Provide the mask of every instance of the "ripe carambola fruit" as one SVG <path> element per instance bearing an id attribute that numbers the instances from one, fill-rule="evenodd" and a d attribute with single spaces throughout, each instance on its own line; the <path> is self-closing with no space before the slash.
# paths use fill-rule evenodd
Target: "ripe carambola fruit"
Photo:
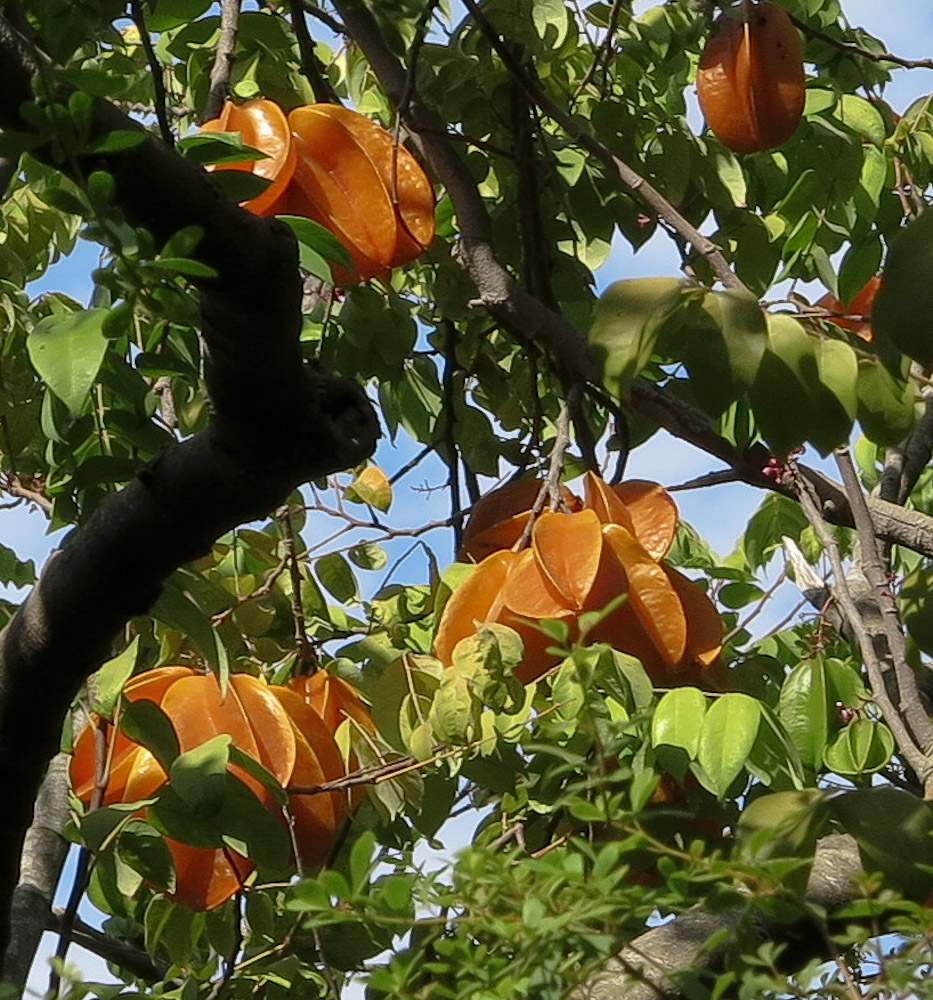
<path id="1" fill-rule="evenodd" d="M 505 624 L 516 630 L 524 642 L 524 656 L 514 675 L 525 684 L 536 680 L 559 661 L 546 651 L 553 642 L 536 626 L 544 619 L 563 621 L 573 638 L 578 637 L 580 615 L 605 608 L 622 594 L 628 598 L 588 632 L 590 641 L 603 641 L 640 659 L 651 677 L 659 684 L 729 687 L 718 664 L 723 631 L 718 613 L 702 589 L 665 564 L 664 558 L 674 539 L 678 512 L 670 495 L 656 483 L 633 481 L 611 486 L 592 473 L 587 473 L 583 502 L 563 487 L 567 512 L 542 511 L 534 521 L 528 548 L 515 552 L 541 484 L 534 481 L 517 481 L 491 494 L 475 506 L 476 524 L 467 524 L 461 558 L 480 560 L 469 576 L 456 588 L 443 610 L 435 635 L 434 653 L 443 663 L 452 664 L 456 645 L 473 634 L 480 622 Z"/>
<path id="2" fill-rule="evenodd" d="M 843 303 L 829 292 L 817 301 L 816 305 L 840 316 L 829 317 L 828 321 L 854 334 L 871 343 L 874 337 L 870 319 L 875 298 L 881 286 L 881 278 L 874 275 L 848 303 Z M 849 316 L 856 317 L 862 316 L 868 319 L 845 318 Z"/>
<path id="3" fill-rule="evenodd" d="M 233 745 L 261 763 L 284 788 L 319 785 L 345 776 L 346 771 L 340 752 L 324 719 L 292 691 L 267 685 L 263 679 L 245 674 L 231 674 L 226 691 L 221 690 L 216 677 L 185 666 L 163 666 L 132 677 L 122 691 L 126 702 L 153 701 L 169 717 L 182 752 L 194 749 L 219 734 L 230 735 Z M 103 727 L 109 764 L 100 804 L 104 806 L 141 801 L 155 795 L 168 779 L 168 774 L 148 749 L 130 739 L 123 731 L 93 716 L 75 741 L 70 773 L 74 794 L 89 806 L 96 785 L 96 731 Z M 220 905 L 240 890 L 255 863 L 229 848 L 218 849 L 198 847 L 165 838 L 175 866 L 176 887 L 170 898 L 193 910 L 208 910 Z M 292 795 L 290 803 L 293 841 L 303 867 L 322 863 L 348 810 L 346 796 L 337 790 L 313 795 Z M 267 789 L 241 767 L 231 761 L 227 768 L 276 816 L 280 811 Z"/>
<path id="4" fill-rule="evenodd" d="M 697 79 L 697 89 L 700 105 L 710 129 L 725 146 L 737 153 L 744 154 L 774 148 L 789 139 L 798 125 L 804 107 L 805 89 L 801 46 L 796 30 L 787 13 L 772 0 L 763 0 L 750 7 L 746 20 L 728 13 L 719 19 L 701 55 Z"/>

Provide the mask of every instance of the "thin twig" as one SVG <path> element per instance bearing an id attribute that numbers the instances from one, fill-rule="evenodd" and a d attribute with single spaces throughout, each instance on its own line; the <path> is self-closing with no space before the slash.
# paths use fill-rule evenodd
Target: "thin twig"
<path id="1" fill-rule="evenodd" d="M 592 81 L 601 63 L 608 65 L 611 55 L 613 41 L 615 37 L 622 8 L 623 0 L 613 0 L 604 37 L 599 49 L 594 53 L 594 57 L 583 78 L 575 89 L 573 96 L 574 102 Z"/>
<path id="2" fill-rule="evenodd" d="M 301 571 L 297 551 L 296 533 L 289 508 L 285 506 L 280 513 L 284 530 L 283 539 L 291 582 L 291 598 L 290 602 L 294 621 L 294 629 L 299 661 L 301 666 L 300 673 L 311 673 L 319 667 L 319 658 L 307 634 L 307 625 L 302 604 L 301 591 Z"/>
<path id="3" fill-rule="evenodd" d="M 609 169 L 614 171 L 622 182 L 637 195 L 661 218 L 693 246 L 697 253 L 706 258 L 716 277 L 728 288 L 745 288 L 744 284 L 733 271 L 718 246 L 698 231 L 654 186 L 582 128 L 538 87 L 514 58 L 498 33 L 474 0 L 463 0 L 477 25 L 499 56 L 506 68 L 534 103 L 563 129 L 577 144 L 597 158 Z"/>
<path id="4" fill-rule="evenodd" d="M 444 434 L 448 455 L 447 463 L 449 472 L 448 479 L 451 515 L 454 536 L 453 547 L 455 552 L 459 552 L 462 541 L 462 520 L 459 514 L 461 503 L 459 468 L 459 451 L 455 439 L 456 417 L 456 394 L 455 375 L 457 370 L 456 347 L 456 328 L 452 322 L 445 320 L 440 327 L 443 332 L 444 344 L 443 388 L 445 416 L 444 427 Z"/>
<path id="5" fill-rule="evenodd" d="M 866 49 L 856 43 L 848 42 L 833 36 L 790 14 L 791 19 L 797 28 L 807 35 L 825 42 L 839 50 L 875 62 L 889 62 L 910 69 L 922 68 L 933 69 L 933 59 L 929 58 L 919 59 L 911 59 L 897 56 L 887 51 L 875 52 Z"/>
<path id="6" fill-rule="evenodd" d="M 140 35 L 140 41 L 143 47 L 150 70 L 155 96 L 155 113 L 163 141 L 170 147 L 174 148 L 175 138 L 169 122 L 167 109 L 168 101 L 163 74 L 164 70 L 159 62 L 150 38 L 143 11 L 139 0 L 131 0 L 130 4 L 132 19 Z"/>
<path id="7" fill-rule="evenodd" d="M 716 485 L 730 483 L 742 480 L 742 475 L 736 469 L 728 469 L 724 470 L 713 471 L 680 484 L 666 486 L 667 492 L 675 492 L 686 491 Z"/>
<path id="8" fill-rule="evenodd" d="M 933 455 L 933 391 L 925 388 L 921 393 L 925 402 L 924 414 L 918 421 L 903 444 L 886 452 L 884 469 L 877 488 L 877 496 L 894 503 L 904 504 Z"/>
<path id="9" fill-rule="evenodd" d="M 734 627 L 729 633 L 725 635 L 722 641 L 723 645 L 727 644 L 730 639 L 741 632 L 747 629 L 748 625 L 762 612 L 767 603 L 778 589 L 787 579 L 786 572 L 782 571 L 771 586 L 766 590 L 755 606 L 745 619 Z"/>
<path id="10" fill-rule="evenodd" d="M 53 502 L 42 493 L 32 488 L 25 486 L 17 476 L 1 484 L 3 491 L 36 505 L 47 515 L 51 515 L 53 508 Z"/>
<path id="11" fill-rule="evenodd" d="M 215 628 L 224 622 L 240 607 L 244 604 L 264 597 L 271 593 L 277 580 L 288 566 L 289 556 L 287 552 L 269 573 L 263 583 L 248 594 L 238 596 L 234 604 L 211 617 L 211 625 Z"/>
<path id="12" fill-rule="evenodd" d="M 570 399 L 561 409 L 556 422 L 557 433 L 552 446 L 549 462 L 549 469 L 530 511 L 530 515 L 519 538 L 513 546 L 513 551 L 520 551 L 528 546 L 536 519 L 547 503 L 551 510 L 558 511 L 561 501 L 560 479 L 563 473 L 565 454 L 571 442 L 570 425 Z M 579 383 L 571 391 L 579 396 L 580 388 Z"/>
<path id="13" fill-rule="evenodd" d="M 288 0 L 292 26 L 298 42 L 302 73 L 308 79 L 317 102 L 337 104 L 341 103 L 336 91 L 324 72 L 315 50 L 315 44 L 309 32 L 305 18 L 306 7 L 302 0 Z"/>
<path id="14" fill-rule="evenodd" d="M 336 35 L 346 35 L 346 28 L 340 21 L 325 10 L 312 3 L 302 0 L 302 5 L 306 13 L 318 20 Z"/>
<path id="15" fill-rule="evenodd" d="M 208 97 L 203 110 L 202 122 L 213 120 L 219 116 L 230 89 L 230 77 L 235 60 L 235 51 L 239 22 L 241 0 L 222 0 L 220 16 L 220 32 L 211 73 Z"/>
<path id="16" fill-rule="evenodd" d="M 419 57 L 427 34 L 428 26 L 440 0 L 428 0 L 416 24 L 414 38 L 409 49 L 405 86 L 396 108 L 399 121 L 407 116 L 412 98 L 415 92 Z"/>

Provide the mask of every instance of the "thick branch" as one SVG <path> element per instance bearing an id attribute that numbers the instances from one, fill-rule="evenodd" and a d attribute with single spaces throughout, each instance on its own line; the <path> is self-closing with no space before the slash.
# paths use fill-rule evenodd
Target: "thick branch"
<path id="1" fill-rule="evenodd" d="M 59 753 L 52 760 L 36 801 L 34 819 L 26 835 L 21 861 L 19 883 L 16 887 L 12 904 L 11 921 L 16 930 L 4 966 L 4 976 L 21 990 L 24 986 L 43 932 L 47 929 L 48 917 L 61 870 L 68 851 L 68 844 L 62 833 L 68 818 L 68 757 Z"/>
<path id="2" fill-rule="evenodd" d="M 389 97 L 403 115 L 407 127 L 414 133 L 433 172 L 447 190 L 456 209 L 461 238 L 456 254 L 479 292 L 478 302 L 506 328 L 544 349 L 560 371 L 573 378 L 599 384 L 601 373 L 584 334 L 517 284 L 498 262 L 492 249 L 490 219 L 471 173 L 446 136 L 446 127 L 437 114 L 426 107 L 416 89 L 407 87 L 407 73 L 387 45 L 370 11 L 360 0 L 334 0 L 346 31 L 361 48 Z M 704 414 L 680 401 L 654 383 L 638 378 L 633 385 L 630 406 L 672 434 L 715 456 L 737 471 L 739 479 L 754 486 L 796 496 L 789 487 L 780 488 L 760 473 L 770 455 L 761 444 L 742 452 L 715 432 Z M 878 537 L 933 557 L 933 518 L 921 512 L 905 510 L 896 504 L 873 498 L 868 501 Z M 842 487 L 816 470 L 798 466 L 818 496 L 824 517 L 832 523 L 853 527 L 852 513 Z"/>
<path id="3" fill-rule="evenodd" d="M 115 179 L 116 201 L 132 224 L 147 227 L 159 243 L 184 226 L 199 226 L 205 233 L 195 254 L 218 273 L 200 283 L 202 331 L 207 350 L 206 377 L 214 412 L 207 430 L 160 453 L 122 492 L 109 496 L 50 561 L 35 588 L 0 638 L 0 785 L 4 790 L 4 820 L 0 827 L 0 953 L 7 947 L 10 905 L 22 842 L 47 762 L 57 748 L 63 718 L 84 679 L 109 655 L 114 637 L 130 617 L 145 612 L 158 597 L 163 581 L 180 565 L 206 552 L 219 535 L 239 524 L 268 515 L 301 483 L 355 464 L 370 454 L 379 433 L 372 410 L 357 383 L 327 376 L 303 366 L 299 343 L 302 289 L 292 231 L 273 220 L 255 218 L 228 201 L 203 171 L 181 159 L 163 144 L 150 138 L 130 149 L 100 157 L 76 151 L 64 169 L 75 168 L 75 178 L 106 168 Z M 0 17 L 0 127 L 29 131 L 18 110 L 30 97 L 30 79 L 36 69 L 28 45 Z M 140 128 L 112 106 L 96 101 L 91 141 L 118 129 Z M 31 711 L 40 691 L 43 711 Z M 52 160 L 41 146 L 33 155 Z"/>

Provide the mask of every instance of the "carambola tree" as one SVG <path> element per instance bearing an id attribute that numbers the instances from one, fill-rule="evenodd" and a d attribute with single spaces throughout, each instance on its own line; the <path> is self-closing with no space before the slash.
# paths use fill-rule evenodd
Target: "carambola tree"
<path id="1" fill-rule="evenodd" d="M 42 931 L 58 935 L 50 991 L 57 996 L 470 998 L 924 995 L 933 920 L 932 568 L 933 338 L 933 123 L 929 96 L 895 108 L 884 99 L 890 78 L 931 69 L 849 23 L 841 0 L 674 0 L 652 4 L 542 0 L 222 0 L 1 0 L 0 5 L 0 488 L 4 509 L 30 507 L 60 534 L 39 578 L 9 533 L 0 549 L 4 630 L 0 636 L 0 944 L 5 996 L 20 995 Z M 676 488 L 719 493 L 730 482 L 759 488 L 762 500 L 729 555 L 720 557 L 677 513 Z M 709 474 L 689 482 L 625 476 L 630 452 L 650 471 L 663 431 L 709 456 Z M 90 261 L 85 300 L 33 285 L 60 258 Z M 652 241 L 674 248 L 670 273 L 645 276 L 626 252 Z M 107 960 L 111 981 L 96 985 L 68 962 L 75 943 Z M 460 853 L 445 866 L 424 861 L 458 816 Z M 67 906 L 51 905 L 69 847 Z"/>

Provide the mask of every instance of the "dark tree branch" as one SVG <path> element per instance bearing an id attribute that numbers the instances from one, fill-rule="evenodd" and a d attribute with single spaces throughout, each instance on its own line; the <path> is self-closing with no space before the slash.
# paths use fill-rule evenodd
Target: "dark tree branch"
<path id="1" fill-rule="evenodd" d="M 142 8 L 138 0 L 131 0 L 130 7 L 133 21 L 139 33 L 150 71 L 155 97 L 155 113 L 163 141 L 170 147 L 174 146 L 175 137 L 168 118 L 168 98 L 165 86 L 163 71 L 151 41 Z"/>
<path id="2" fill-rule="evenodd" d="M 340 99 L 325 73 L 315 51 L 315 44 L 309 32 L 305 18 L 305 5 L 299 0 L 288 0 L 292 26 L 298 42 L 302 72 L 309 82 L 317 102 L 340 104 Z"/>
<path id="3" fill-rule="evenodd" d="M 303 365 L 299 342 L 302 289 L 292 231 L 274 220 L 255 218 L 225 199 L 205 172 L 180 158 L 164 144 L 149 138 L 121 153 L 76 156 L 82 174 L 105 168 L 114 178 L 117 203 L 133 225 L 147 227 L 159 244 L 183 226 L 198 226 L 205 233 L 195 254 L 218 275 L 199 282 L 207 384 L 214 410 L 206 431 L 166 449 L 143 468 L 122 492 L 108 496 L 46 567 L 35 588 L 0 637 L 0 787 L 4 788 L 4 820 L 0 827 L 0 952 L 5 951 L 10 933 L 10 906 L 24 834 L 31 821 L 35 797 L 71 702 L 86 677 L 110 654 L 112 641 L 129 618 L 145 612 L 158 597 L 163 581 L 180 565 L 206 552 L 219 535 L 241 523 L 267 516 L 301 483 L 363 461 L 372 451 L 379 432 L 372 409 L 357 383 L 328 376 Z M 28 46 L 0 17 L 0 129 L 30 130 L 18 109 L 31 98 L 30 80 L 36 69 Z M 92 142 L 114 130 L 140 128 L 113 107 L 99 100 L 94 107 Z M 43 712 L 30 710 L 41 691 Z M 41 146 L 33 155 L 51 159 Z"/>
<path id="4" fill-rule="evenodd" d="M 79 918 L 75 918 L 69 934 L 71 943 L 82 947 L 145 981 L 153 983 L 163 979 L 169 971 L 169 967 L 151 958 L 146 952 L 118 940 L 92 927 Z M 49 929 L 61 933 L 62 929 L 62 912 L 56 908 L 51 914 Z"/>
<path id="5" fill-rule="evenodd" d="M 219 117 L 223 105 L 228 96 L 230 87 L 230 77 L 235 60 L 235 53 L 241 6 L 241 0 L 221 0 L 220 34 L 211 73 L 208 97 L 201 116 L 202 123 Z"/>
<path id="6" fill-rule="evenodd" d="M 360 0 L 334 0 L 348 33 L 362 50 L 396 108 L 405 108 L 405 123 L 415 135 L 432 171 L 446 188 L 455 207 L 461 235 L 456 254 L 479 292 L 477 303 L 487 309 L 496 320 L 522 340 L 533 342 L 548 354 L 558 369 L 598 385 L 602 375 L 584 334 L 517 284 L 494 257 L 489 216 L 469 169 L 446 137 L 446 128 L 438 115 L 426 107 L 416 89 L 406 105 L 401 102 L 406 93 L 406 72 L 386 44 L 370 11 Z M 635 380 L 629 405 L 672 434 L 717 457 L 736 471 L 740 479 L 750 485 L 796 497 L 790 486 L 778 486 L 761 472 L 771 454 L 760 444 L 741 452 L 717 434 L 704 414 L 645 379 Z M 869 502 L 878 537 L 933 557 L 933 518 L 921 512 L 907 510 L 893 503 L 873 498 Z M 820 472 L 799 465 L 800 471 L 816 492 L 825 518 L 832 523 L 853 527 L 852 513 L 842 487 Z"/>
<path id="7" fill-rule="evenodd" d="M 472 0 L 463 0 L 482 33 L 499 56 L 509 73 L 541 111 L 557 123 L 574 142 L 597 159 L 627 187 L 661 218 L 694 247 L 697 253 L 706 258 L 714 274 L 726 287 L 737 288 L 745 287 L 726 260 L 718 246 L 698 231 L 653 185 L 605 147 L 546 95 L 520 64 L 478 5 Z"/>
<path id="8" fill-rule="evenodd" d="M 62 833 L 68 818 L 68 758 L 62 753 L 52 759 L 36 800 L 33 820 L 26 835 L 21 857 L 19 881 L 14 893 L 11 910 L 11 922 L 17 930 L 6 956 L 4 977 L 20 989 L 24 987 L 43 932 L 47 929 L 49 913 L 61 870 L 68 851 L 68 844 Z"/>
<path id="9" fill-rule="evenodd" d="M 927 387 L 922 394 L 925 404 L 924 413 L 903 443 L 897 447 L 889 449 L 885 456 L 885 464 L 877 491 L 880 498 L 902 505 L 911 493 L 921 474 L 928 464 L 933 453 L 933 392 Z"/>

